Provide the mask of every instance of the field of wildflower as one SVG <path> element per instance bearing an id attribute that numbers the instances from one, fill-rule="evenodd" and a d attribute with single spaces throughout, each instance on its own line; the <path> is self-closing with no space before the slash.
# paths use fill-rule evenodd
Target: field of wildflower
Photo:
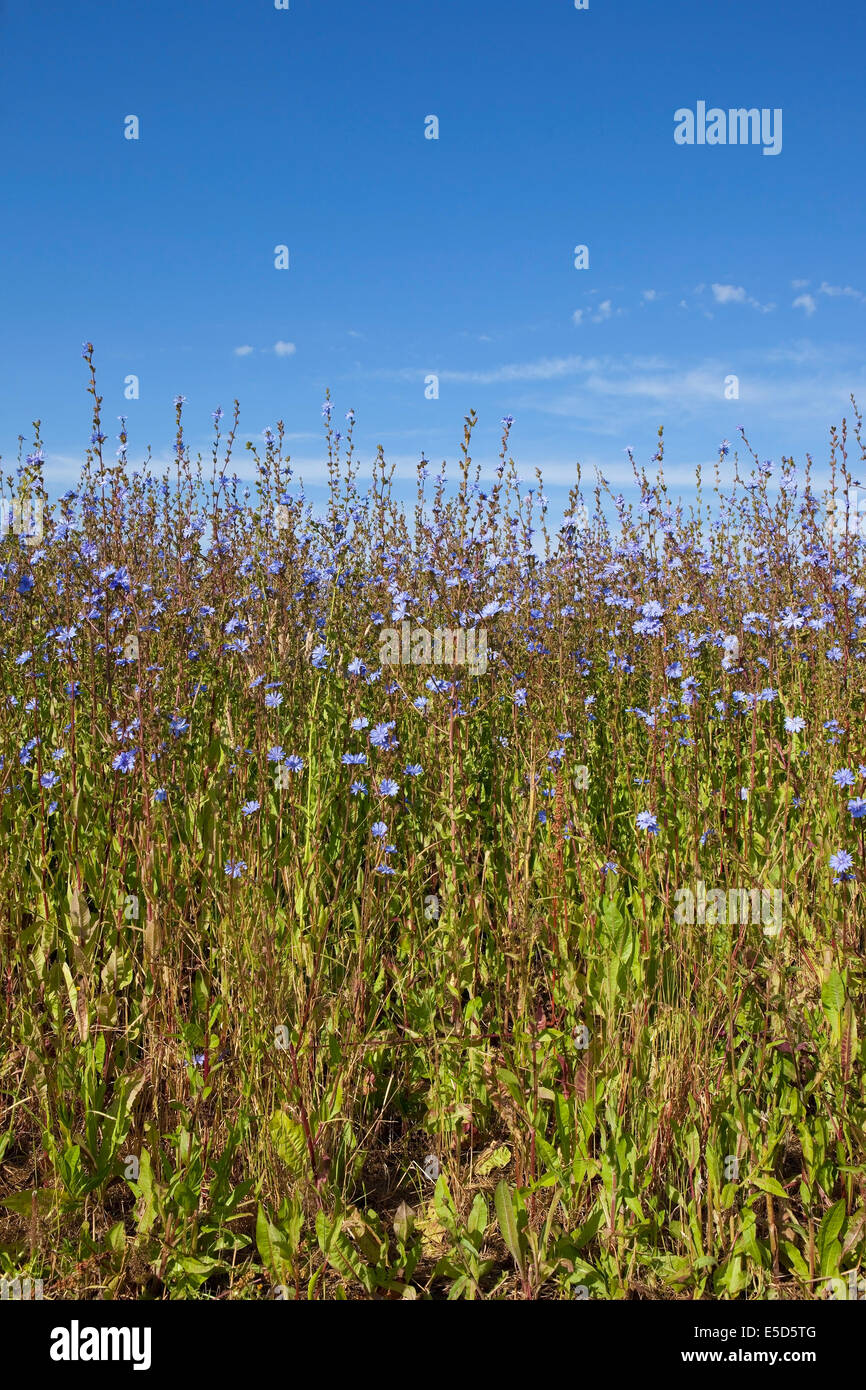
<path id="1" fill-rule="evenodd" d="M 686 506 L 668 496 L 661 431 L 649 471 L 634 458 L 634 507 L 596 478 L 585 496 L 577 469 L 563 524 L 551 532 L 541 478 L 527 490 L 509 453 L 509 418 L 490 478 L 472 460 L 473 413 L 453 476 L 421 459 L 416 505 L 400 502 L 383 452 L 361 491 L 352 415 L 323 406 L 330 487 L 325 505 L 311 506 L 285 455 L 282 423 L 246 454 L 249 488 L 235 474 L 239 415 L 215 411 L 212 454 L 190 456 L 182 397 L 176 401 L 175 469 L 160 478 L 106 439 L 91 347 L 86 345 L 94 428 L 77 488 L 48 499 L 40 434 L 6 479 L 6 534 L 0 545 L 0 873 L 0 1275 L 42 1281 L 46 1299 L 809 1299 L 857 1297 L 866 1260 L 864 974 L 866 599 L 864 539 L 843 512 L 864 456 L 858 412 L 829 435 L 831 489 L 813 493 L 810 464 L 761 462 L 743 434 Z"/>

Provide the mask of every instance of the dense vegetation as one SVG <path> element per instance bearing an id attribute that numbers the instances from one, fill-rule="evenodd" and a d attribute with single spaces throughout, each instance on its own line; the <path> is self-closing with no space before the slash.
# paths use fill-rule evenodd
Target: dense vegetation
<path id="1" fill-rule="evenodd" d="M 585 499 L 578 470 L 562 526 L 551 536 L 542 485 L 520 485 L 505 420 L 499 464 L 487 479 L 473 462 L 470 415 L 454 484 L 419 463 L 417 506 L 401 505 L 381 450 L 370 487 L 360 492 L 350 413 L 341 439 L 329 399 L 324 408 L 330 487 L 326 505 L 312 509 L 284 456 L 282 423 L 251 451 L 256 480 L 248 489 L 231 470 L 239 411 L 226 435 L 217 411 L 211 459 L 190 458 L 178 399 L 173 477 L 131 465 L 125 424 L 110 462 L 89 344 L 94 430 L 78 488 L 49 503 L 39 435 L 6 484 L 10 498 L 43 500 L 41 538 L 9 531 L 0 548 L 0 843 L 0 1273 L 43 1277 L 46 1298 L 744 1298 L 840 1296 L 864 1259 L 864 961 L 866 605 L 863 537 L 839 515 L 853 488 L 846 427 L 831 435 L 830 497 L 813 495 L 810 467 L 760 462 L 744 437 L 686 508 L 669 500 L 660 434 L 650 476 L 635 462 L 636 507 L 598 483 Z M 380 663 L 382 629 L 486 631 L 486 667 Z"/>

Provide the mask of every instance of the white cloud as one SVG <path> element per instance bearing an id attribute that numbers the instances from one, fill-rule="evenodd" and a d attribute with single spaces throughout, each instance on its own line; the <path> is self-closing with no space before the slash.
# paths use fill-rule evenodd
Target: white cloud
<path id="1" fill-rule="evenodd" d="M 436 374 L 441 381 L 459 384 L 489 385 L 522 381 L 548 381 L 592 370 L 598 365 L 596 360 L 573 355 L 564 357 L 545 358 L 532 362 L 505 365 L 485 371 L 473 370 L 464 371 L 440 369 Z M 374 377 L 412 381 L 417 381 L 427 373 L 417 368 L 404 368 L 397 371 L 382 370 L 371 373 Z"/>
<path id="2" fill-rule="evenodd" d="M 573 321 L 576 325 L 580 325 L 589 313 L 589 321 L 596 323 L 600 323 L 611 317 L 612 313 L 612 301 L 608 299 L 600 303 L 596 313 L 590 314 L 588 310 L 579 309 L 575 311 L 572 316 Z M 617 313 L 622 313 L 622 310 L 618 310 Z"/>
<path id="3" fill-rule="evenodd" d="M 744 303 L 765 313 L 770 312 L 776 307 L 774 303 L 764 305 L 748 294 L 743 287 L 723 284 L 713 283 L 711 287 L 716 302 L 720 304 L 737 303 Z"/>
<path id="4" fill-rule="evenodd" d="M 274 353 L 280 357 L 290 356 L 296 353 L 296 347 L 294 343 L 284 341 L 280 340 L 275 343 L 273 349 Z"/>
<path id="5" fill-rule="evenodd" d="M 717 303 L 724 304 L 733 302 L 742 303 L 746 302 L 747 298 L 746 292 L 744 288 L 731 285 L 713 283 L 712 286 L 714 297 Z"/>
<path id="6" fill-rule="evenodd" d="M 659 298 L 659 292 L 654 289 L 642 291 L 642 297 L 645 302 L 653 302 Z"/>
<path id="7" fill-rule="evenodd" d="M 282 437 L 285 442 L 306 441 L 318 439 L 318 434 L 307 430 L 306 432 L 285 432 Z M 265 431 L 252 433 L 248 433 L 246 437 L 253 442 L 264 442 L 265 438 Z"/>
<path id="8" fill-rule="evenodd" d="M 792 307 L 797 308 L 802 308 L 808 317 L 812 315 L 816 309 L 816 302 L 812 295 L 806 294 L 800 294 L 793 302 Z"/>
<path id="9" fill-rule="evenodd" d="M 608 375 L 594 374 L 588 377 L 585 383 L 586 390 L 605 397 L 644 398 L 657 402 L 672 402 L 696 404 L 700 402 L 713 403 L 722 399 L 724 375 L 720 370 L 706 366 L 682 372 L 673 368 L 665 374 L 643 375 L 631 375 L 629 366 L 618 374 L 614 372 Z"/>
<path id="10" fill-rule="evenodd" d="M 803 289 L 807 288 L 810 282 L 806 279 L 796 279 L 791 281 L 791 287 L 795 289 Z"/>
<path id="11" fill-rule="evenodd" d="M 571 385 L 546 400 L 527 399 L 514 405 L 580 421 L 597 435 L 608 435 L 643 427 L 657 414 L 659 422 L 671 410 L 679 423 L 702 418 L 708 409 L 715 412 L 723 398 L 724 379 L 731 369 L 730 364 L 710 359 L 690 368 L 667 362 L 646 371 L 632 357 L 604 358 L 581 378 L 578 389 Z M 769 419 L 787 423 L 837 419 L 844 413 L 851 391 L 857 399 L 864 397 L 863 370 L 848 353 L 842 363 L 821 361 L 821 369 L 816 371 L 811 361 L 803 361 L 796 371 L 767 370 L 770 363 L 781 364 L 779 349 L 759 352 L 744 350 L 738 367 L 742 395 L 739 410 L 751 414 L 759 410 Z"/>
<path id="12" fill-rule="evenodd" d="M 440 381 L 461 388 L 491 388 L 509 413 L 571 420 L 599 439 L 629 436 L 664 422 L 683 427 L 695 421 L 716 421 L 720 411 L 725 413 L 722 431 L 732 437 L 731 420 L 755 421 L 756 412 L 767 422 L 781 422 L 787 427 L 814 426 L 815 421 L 838 420 L 848 409 L 849 393 L 866 400 L 862 363 L 846 345 L 795 340 L 759 350 L 744 345 L 735 362 L 710 356 L 692 362 L 677 356 L 594 353 L 542 357 L 475 369 L 439 369 Z M 438 365 L 435 360 L 419 367 L 375 371 L 363 374 L 416 384 Z M 740 376 L 741 403 L 736 407 L 725 400 L 725 382 L 732 370 Z M 583 324 L 589 324 L 594 310 L 583 309 Z M 799 306 L 805 317 L 809 314 L 805 304 Z M 708 285 L 706 303 L 712 303 Z"/>
<path id="13" fill-rule="evenodd" d="M 859 291 L 849 286 L 842 287 L 829 285 L 827 282 L 823 282 L 819 288 L 819 292 L 830 297 L 849 297 L 861 302 L 866 300 L 866 295 Z"/>
<path id="14" fill-rule="evenodd" d="M 240 357 L 248 356 L 254 352 L 253 346 L 246 344 L 248 345 L 242 345 L 234 348 L 234 354 Z"/>

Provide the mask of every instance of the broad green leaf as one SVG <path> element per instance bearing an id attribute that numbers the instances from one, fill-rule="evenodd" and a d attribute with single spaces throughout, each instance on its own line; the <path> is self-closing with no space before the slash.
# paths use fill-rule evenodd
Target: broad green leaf
<path id="1" fill-rule="evenodd" d="M 788 1240 L 782 1240 L 780 1244 L 792 1267 L 801 1280 L 808 1283 L 809 1279 L 809 1268 L 798 1247 Z"/>
<path id="2" fill-rule="evenodd" d="M 308 1154 L 303 1126 L 281 1110 L 273 1111 L 270 1122 L 270 1135 L 275 1148 L 279 1156 L 286 1164 L 294 1176 L 300 1178 L 309 1172 Z"/>
<path id="3" fill-rule="evenodd" d="M 498 1183 L 494 1196 L 494 1202 L 498 1221 L 503 1239 L 521 1275 L 524 1275 L 524 1263 L 519 1231 L 511 1194 L 508 1185 L 504 1179 Z"/>
<path id="4" fill-rule="evenodd" d="M 502 1145 L 478 1160 L 476 1167 L 476 1174 L 484 1177 L 494 1170 L 506 1167 L 511 1160 L 511 1152 L 506 1146 Z"/>
<path id="5" fill-rule="evenodd" d="M 846 1215 L 846 1205 L 844 1200 L 840 1200 L 826 1212 L 819 1229 L 817 1240 L 817 1245 L 822 1275 L 832 1271 L 831 1264 L 833 1260 L 834 1246 L 841 1231 Z M 841 1246 L 838 1253 L 841 1254 Z"/>
<path id="6" fill-rule="evenodd" d="M 838 971 L 833 970 L 822 987 L 822 1001 L 826 1009 L 840 1013 L 844 1007 L 845 997 L 845 990 L 843 981 Z"/>
<path id="7" fill-rule="evenodd" d="M 761 1174 L 751 1179 L 752 1185 L 757 1187 L 764 1192 L 787 1200 L 788 1195 L 778 1181 L 774 1177 L 764 1174 Z"/>

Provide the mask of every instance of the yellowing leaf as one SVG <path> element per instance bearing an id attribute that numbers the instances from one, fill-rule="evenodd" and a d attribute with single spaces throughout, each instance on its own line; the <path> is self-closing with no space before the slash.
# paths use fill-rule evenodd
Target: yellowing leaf
<path id="1" fill-rule="evenodd" d="M 505 1168 L 511 1160 L 511 1151 L 503 1145 L 487 1151 L 480 1157 L 475 1166 L 477 1176 L 485 1176 L 495 1169 Z"/>

